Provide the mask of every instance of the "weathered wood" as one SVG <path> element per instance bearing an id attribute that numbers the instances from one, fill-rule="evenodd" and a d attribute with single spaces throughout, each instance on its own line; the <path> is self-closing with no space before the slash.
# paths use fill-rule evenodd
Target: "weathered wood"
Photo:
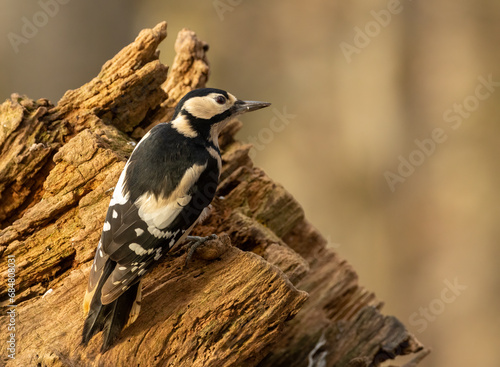
<path id="1" fill-rule="evenodd" d="M 223 155 L 223 170 L 212 213 L 193 234 L 225 234 L 199 248 L 188 267 L 184 269 L 185 249 L 177 249 L 144 280 L 142 311 L 136 323 L 124 330 L 117 344 L 105 354 L 99 354 L 101 335 L 93 339 L 86 348 L 79 345 L 84 316 L 81 307 L 89 269 L 114 185 L 138 138 L 154 125 L 169 118 L 176 103 L 188 90 L 204 86 L 208 78 L 207 45 L 186 29 L 179 33 L 175 47 L 177 52 L 171 71 L 158 60 L 157 46 L 166 36 L 166 23 L 161 23 L 154 28 L 142 31 L 137 39 L 104 65 L 98 76 L 80 88 L 66 93 L 56 106 L 45 100 L 34 101 L 16 94 L 0 106 L 0 220 L 3 228 L 0 234 L 0 272 L 5 277 L 7 269 L 6 257 L 14 254 L 16 262 L 16 360 L 11 360 L 3 353 L 1 361 L 9 366 L 115 366 L 119 365 L 166 366 L 377 366 L 385 359 L 418 352 L 424 349 L 398 320 L 380 313 L 382 305 L 371 292 L 359 286 L 354 269 L 331 249 L 324 238 L 308 223 L 299 204 L 281 185 L 275 183 L 260 169 L 254 166 L 248 155 L 250 147 L 234 140 L 242 122 L 233 120 L 219 139 Z M 0 289 L 0 303 L 8 304 L 6 287 Z M 5 317 L 2 313 L 0 333 L 7 336 Z"/>

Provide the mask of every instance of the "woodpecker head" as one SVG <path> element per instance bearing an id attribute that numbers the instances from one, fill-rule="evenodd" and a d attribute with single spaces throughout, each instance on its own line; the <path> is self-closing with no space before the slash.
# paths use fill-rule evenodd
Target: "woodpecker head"
<path id="1" fill-rule="evenodd" d="M 223 90 L 211 88 L 196 89 L 186 94 L 177 105 L 171 122 L 176 129 L 187 137 L 195 137 L 199 136 L 213 142 L 217 145 L 217 139 L 220 132 L 232 118 L 243 113 L 267 107 L 271 103 L 252 101 L 243 101 L 238 99 L 233 95 Z"/>

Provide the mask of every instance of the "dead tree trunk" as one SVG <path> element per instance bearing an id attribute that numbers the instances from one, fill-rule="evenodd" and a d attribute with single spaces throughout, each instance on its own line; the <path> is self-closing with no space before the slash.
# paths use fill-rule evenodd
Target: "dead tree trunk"
<path id="1" fill-rule="evenodd" d="M 55 106 L 45 99 L 35 101 L 15 94 L 0 106 L 0 224 L 1 278 L 8 279 L 8 259 L 15 260 L 15 295 L 12 299 L 5 286 L 1 287 L 0 300 L 3 306 L 0 328 L 3 340 L 15 334 L 15 359 L 10 358 L 3 347 L 1 362 L 9 366 L 157 366 L 376 366 L 386 359 L 418 352 L 417 359 L 427 352 L 396 318 L 382 315 L 381 304 L 372 293 L 359 286 L 355 271 L 328 246 L 325 240 L 307 221 L 300 206 L 283 187 L 275 183 L 260 169 L 253 166 L 248 154 L 249 147 L 233 139 L 241 124 L 234 120 L 221 137 L 224 167 L 212 214 L 204 224 L 196 229 L 196 234 L 227 233 L 198 250 L 192 263 L 184 270 L 184 253 L 173 253 L 145 279 L 141 314 L 135 324 L 124 330 L 116 346 L 104 354 L 99 354 L 100 336 L 94 338 L 86 348 L 79 345 L 84 316 L 81 307 L 89 269 L 113 188 L 128 156 L 139 138 L 153 125 L 168 120 L 176 103 L 188 90 L 206 85 L 209 69 L 206 57 L 208 46 L 187 29 L 179 33 L 175 47 L 177 54 L 170 72 L 158 59 L 157 45 L 166 37 L 166 23 L 140 32 L 136 40 L 105 64 L 97 77 L 77 90 L 68 91 Z M 4 311 L 15 309 L 15 331 L 8 331 L 10 317 Z"/>

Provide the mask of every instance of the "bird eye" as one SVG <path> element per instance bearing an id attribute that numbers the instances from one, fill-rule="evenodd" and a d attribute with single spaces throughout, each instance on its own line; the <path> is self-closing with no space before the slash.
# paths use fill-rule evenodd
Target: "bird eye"
<path id="1" fill-rule="evenodd" d="M 221 104 L 225 104 L 226 100 L 226 98 L 224 96 L 220 95 L 218 95 L 215 99 L 217 103 L 223 105 Z"/>

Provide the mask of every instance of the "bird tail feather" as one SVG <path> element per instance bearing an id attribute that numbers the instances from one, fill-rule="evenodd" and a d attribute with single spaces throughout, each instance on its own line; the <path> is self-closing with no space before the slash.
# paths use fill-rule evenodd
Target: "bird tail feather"
<path id="1" fill-rule="evenodd" d="M 114 266 L 113 261 L 108 261 L 98 284 L 93 294 L 86 320 L 85 319 L 82 335 L 82 344 L 86 345 L 91 338 L 100 331 L 103 331 L 104 341 L 100 352 L 106 352 L 118 338 L 120 333 L 124 327 L 129 325 L 136 319 L 140 309 L 141 283 L 138 282 L 133 285 L 119 297 L 109 304 L 103 305 L 101 301 L 101 290 L 106 280 L 113 270 Z"/>

